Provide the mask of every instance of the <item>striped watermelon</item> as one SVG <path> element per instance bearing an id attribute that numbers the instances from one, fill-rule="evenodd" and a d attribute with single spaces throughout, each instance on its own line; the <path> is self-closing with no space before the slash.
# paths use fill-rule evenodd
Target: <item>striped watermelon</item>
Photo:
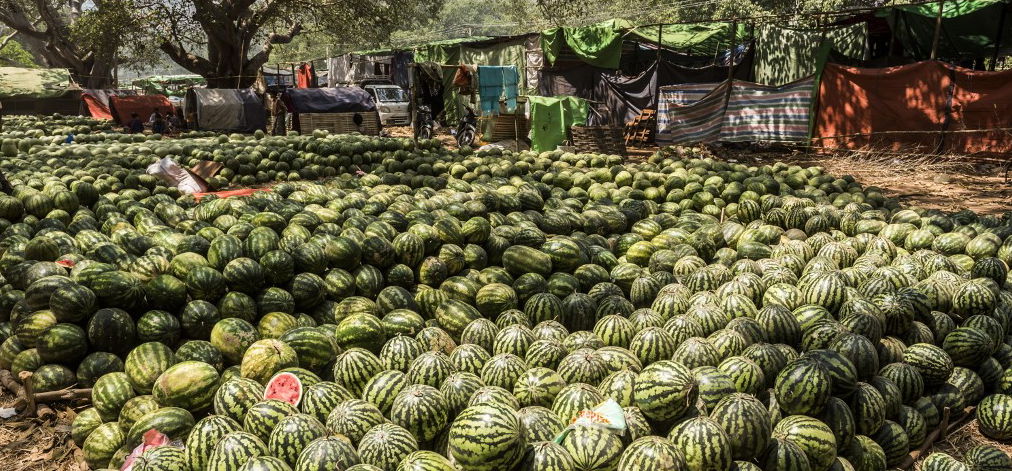
<path id="1" fill-rule="evenodd" d="M 521 424 L 514 410 L 492 403 L 488 403 L 469 407 L 463 410 L 452 423 L 449 428 L 448 445 L 449 454 L 460 466 L 470 471 L 508 469 L 516 465 L 522 457 L 526 443 L 521 432 Z"/>
<path id="2" fill-rule="evenodd" d="M 247 378 L 237 377 L 223 381 L 214 396 L 213 405 L 215 414 L 226 416 L 241 424 L 249 408 L 261 400 L 263 393 L 263 385 Z"/>
<path id="3" fill-rule="evenodd" d="M 302 452 L 312 441 L 327 435 L 327 430 L 324 425 L 313 417 L 305 414 L 295 414 L 282 418 L 269 434 L 268 449 L 273 456 L 281 459 L 289 465 L 294 465 Z"/>
<path id="4" fill-rule="evenodd" d="M 298 413 L 298 410 L 292 405 L 286 402 L 275 399 L 268 399 L 259 402 L 250 407 L 247 411 L 243 423 L 243 430 L 253 434 L 265 442 L 269 441 L 271 432 L 280 421 L 284 418 Z"/>
<path id="5" fill-rule="evenodd" d="M 954 367 L 953 361 L 943 349 L 934 345 L 923 343 L 917 343 L 908 347 L 904 354 L 903 362 L 912 366 L 920 373 L 926 386 L 936 386 L 942 384 L 951 374 Z"/>
<path id="6" fill-rule="evenodd" d="M 368 402 L 357 399 L 351 399 L 341 403 L 333 409 L 327 417 L 326 426 L 331 432 L 347 436 L 354 444 L 358 443 L 367 431 L 375 426 L 386 422 L 387 420 L 375 406 Z"/>
<path id="7" fill-rule="evenodd" d="M 569 452 L 578 469 L 611 470 L 616 468 L 623 453 L 623 446 L 621 440 L 609 430 L 602 427 L 583 425 L 575 425 L 567 430 L 561 442 L 562 447 Z"/>
<path id="8" fill-rule="evenodd" d="M 416 384 L 406 388 L 399 393 L 393 401 L 389 416 L 392 422 L 403 427 L 414 435 L 419 442 L 429 442 L 448 424 L 448 404 L 440 390 L 426 385 Z"/>
<path id="9" fill-rule="evenodd" d="M 640 372 L 636 379 L 634 395 L 636 406 L 650 419 L 660 421 L 665 421 L 673 419 L 685 412 L 690 404 L 694 402 L 695 390 L 695 381 L 690 371 L 685 366 L 673 361 L 666 360 L 649 365 Z"/>
<path id="10" fill-rule="evenodd" d="M 211 415 L 200 420 L 194 426 L 186 440 L 184 450 L 187 463 L 194 469 L 204 469 L 216 444 L 229 433 L 242 431 L 240 424 L 228 417 L 216 415 Z"/>
<path id="11" fill-rule="evenodd" d="M 808 456 L 800 446 L 792 441 L 778 437 L 773 437 L 766 452 L 765 469 L 772 469 L 788 471 L 804 471 L 814 469 Z"/>
<path id="12" fill-rule="evenodd" d="M 539 406 L 550 407 L 556 397 L 566 385 L 567 383 L 558 373 L 550 369 L 541 367 L 536 367 L 527 370 L 519 377 L 515 383 L 513 390 L 514 395 L 523 407 L 532 406 Z"/>
<path id="13" fill-rule="evenodd" d="M 735 393 L 724 398 L 710 411 L 710 415 L 727 435 L 732 458 L 739 460 L 747 460 L 761 455 L 767 447 L 771 433 L 771 418 L 765 406 L 753 396 L 747 394 Z"/>
<path id="14" fill-rule="evenodd" d="M 554 440 L 565 427 L 565 424 L 548 408 L 537 406 L 529 406 L 521 409 L 517 411 L 517 415 L 522 425 L 522 430 L 526 443 L 533 444 L 540 442 Z"/>
<path id="15" fill-rule="evenodd" d="M 398 464 L 409 455 L 418 450 L 418 443 L 411 433 L 399 426 L 389 423 L 383 423 L 373 427 L 364 434 L 358 444 L 358 453 L 363 464 L 369 464 L 385 470 L 395 470 Z"/>
<path id="16" fill-rule="evenodd" d="M 993 394 L 984 398 L 977 407 L 976 413 L 981 432 L 986 436 L 998 440 L 1007 440 L 1012 438 L 1012 396 L 1004 394 Z"/>
<path id="17" fill-rule="evenodd" d="M 293 469 L 302 470 L 326 469 L 327 466 L 335 466 L 339 469 L 346 469 L 360 462 L 358 452 L 348 438 L 343 436 L 326 436 L 314 440 L 304 447 L 297 460 Z"/>
<path id="18" fill-rule="evenodd" d="M 731 445 L 728 437 L 720 425 L 711 419 L 704 417 L 695 417 L 687 420 L 675 426 L 671 431 L 668 437 L 685 458 L 688 469 L 700 470 L 715 469 L 730 469 L 732 462 Z"/>
<path id="19" fill-rule="evenodd" d="M 786 414 L 817 414 L 823 410 L 831 394 L 832 378 L 822 363 L 813 359 L 800 359 L 788 363 L 784 370 L 777 376 L 774 388 L 774 393 L 778 403 Z"/>
<path id="20" fill-rule="evenodd" d="M 361 398 L 377 406 L 385 415 L 389 415 L 390 409 L 396 396 L 406 387 L 411 384 L 403 372 L 396 370 L 386 370 L 377 374 L 370 379 L 363 388 Z"/>
<path id="21" fill-rule="evenodd" d="M 103 421 L 115 421 L 126 403 L 136 395 L 131 385 L 129 376 L 125 373 L 119 372 L 106 374 L 97 380 L 92 390 L 92 402 Z"/>
<path id="22" fill-rule="evenodd" d="M 168 368 L 158 377 L 153 386 L 152 392 L 155 399 L 164 407 L 180 407 L 195 412 L 200 412 L 211 408 L 215 394 L 219 385 L 219 374 L 210 364 L 198 361 L 183 361 Z"/>
<path id="23" fill-rule="evenodd" d="M 207 471 L 221 471 L 238 469 L 251 459 L 270 454 L 267 445 L 255 435 L 242 431 L 228 433 L 215 444 L 207 460 Z"/>
<path id="24" fill-rule="evenodd" d="M 568 451 L 562 446 L 552 441 L 537 441 L 528 446 L 520 465 L 520 469 L 539 469 L 565 471 L 578 469 L 575 461 Z"/>
<path id="25" fill-rule="evenodd" d="M 682 469 L 686 467 L 685 458 L 675 445 L 664 438 L 651 436 L 638 439 L 632 442 L 623 452 L 617 468 L 618 471 L 631 471 L 649 469 Z"/>
<path id="26" fill-rule="evenodd" d="M 816 419 L 801 415 L 792 415 L 782 419 L 773 429 L 773 437 L 794 443 L 806 454 L 812 470 L 828 471 L 835 461 L 837 448 L 837 444 L 834 433 L 826 424 Z"/>

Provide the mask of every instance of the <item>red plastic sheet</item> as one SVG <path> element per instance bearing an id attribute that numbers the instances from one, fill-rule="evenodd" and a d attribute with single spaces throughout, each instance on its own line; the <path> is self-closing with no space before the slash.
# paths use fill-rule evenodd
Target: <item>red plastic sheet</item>
<path id="1" fill-rule="evenodd" d="M 111 110 L 99 100 L 90 94 L 86 93 L 82 95 L 82 99 L 84 102 L 91 117 L 99 119 L 114 119 Z"/>
<path id="2" fill-rule="evenodd" d="M 304 63 L 297 68 L 296 79 L 296 88 L 316 88 L 316 84 L 317 78 L 314 66 L 310 63 Z"/>
<path id="3" fill-rule="evenodd" d="M 169 101 L 164 95 L 139 95 L 137 96 L 114 96 L 110 97 L 110 106 L 112 113 L 118 123 L 125 125 L 130 121 L 132 113 L 137 113 L 142 122 L 146 122 L 156 109 L 160 110 L 163 115 L 174 111 L 173 105 Z"/>
<path id="4" fill-rule="evenodd" d="M 921 132 L 940 130 L 944 121 L 948 90 L 951 83 L 948 72 L 942 63 L 926 61 L 905 66 L 880 69 L 848 67 L 832 64 L 826 64 L 820 83 L 815 145 L 833 148 L 859 148 L 868 146 L 893 149 L 912 148 L 931 152 L 937 147 L 940 134 Z M 873 135 L 884 131 L 889 134 Z"/>
<path id="5" fill-rule="evenodd" d="M 946 135 L 943 147 L 944 151 L 964 153 L 1005 153 L 1012 152 L 1012 115 L 1012 71 L 990 72 L 977 71 L 953 67 L 955 84 L 947 129 L 953 132 Z M 967 133 L 957 132 L 963 130 L 980 130 L 985 129 L 990 131 Z"/>
<path id="6" fill-rule="evenodd" d="M 867 147 L 949 153 L 1006 153 L 1012 151 L 1012 80 L 1012 71 L 990 72 L 960 68 L 938 61 L 925 61 L 905 66 L 880 69 L 866 69 L 827 64 L 821 80 L 813 144 L 830 148 L 856 148 Z"/>

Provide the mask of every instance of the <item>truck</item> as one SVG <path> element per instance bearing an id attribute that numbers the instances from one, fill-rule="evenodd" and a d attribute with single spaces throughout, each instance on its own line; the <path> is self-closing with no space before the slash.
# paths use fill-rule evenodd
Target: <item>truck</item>
<path id="1" fill-rule="evenodd" d="M 367 92 L 368 91 L 375 101 L 382 125 L 387 126 L 405 126 L 410 124 L 410 114 L 408 93 L 404 89 L 397 85 L 388 83 L 369 83 L 361 85 Z"/>

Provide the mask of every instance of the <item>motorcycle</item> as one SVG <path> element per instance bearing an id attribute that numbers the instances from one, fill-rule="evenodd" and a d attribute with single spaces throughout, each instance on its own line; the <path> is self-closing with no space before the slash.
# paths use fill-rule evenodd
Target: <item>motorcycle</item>
<path id="1" fill-rule="evenodd" d="M 414 134 L 416 139 L 431 139 L 434 135 L 435 123 L 430 106 L 425 105 L 421 105 L 416 109 L 416 113 L 414 125 Z"/>
<path id="2" fill-rule="evenodd" d="M 477 134 L 478 118 L 473 108 L 466 106 L 466 112 L 458 124 L 456 132 L 456 140 L 459 148 L 474 146 L 476 140 Z"/>

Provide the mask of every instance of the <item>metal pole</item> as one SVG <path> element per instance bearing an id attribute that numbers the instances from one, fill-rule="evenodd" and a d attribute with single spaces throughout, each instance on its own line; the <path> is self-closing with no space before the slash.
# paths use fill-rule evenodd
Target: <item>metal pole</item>
<path id="1" fill-rule="evenodd" d="M 934 32 L 932 47 L 930 55 L 930 60 L 935 60 L 937 56 L 937 50 L 939 42 L 942 23 L 943 12 L 945 0 L 939 0 L 938 5 L 939 5 Z"/>
<path id="2" fill-rule="evenodd" d="M 1001 12 L 998 29 L 996 36 L 994 51 L 991 64 L 989 70 L 993 71 L 996 70 L 997 60 L 998 60 L 1000 51 L 1008 8 L 1008 5 L 1005 5 Z"/>

